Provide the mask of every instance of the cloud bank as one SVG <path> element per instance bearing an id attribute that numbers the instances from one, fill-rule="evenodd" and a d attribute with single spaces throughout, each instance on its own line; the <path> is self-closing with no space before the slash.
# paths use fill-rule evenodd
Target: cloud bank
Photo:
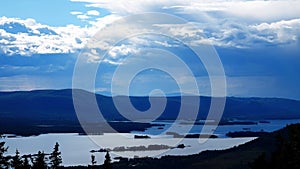
<path id="1" fill-rule="evenodd" d="M 64 27 L 53 27 L 45 25 L 38 23 L 33 19 L 29 19 L 23 20 L 15 18 L 0 17 L 0 53 L 3 53 L 7 55 L 12 55 L 16 54 L 29 56 L 33 54 L 42 54 L 65 53 L 73 53 L 83 48 L 84 45 L 88 38 L 92 36 L 88 28 L 82 28 L 78 26 L 72 25 L 68 25 Z"/>

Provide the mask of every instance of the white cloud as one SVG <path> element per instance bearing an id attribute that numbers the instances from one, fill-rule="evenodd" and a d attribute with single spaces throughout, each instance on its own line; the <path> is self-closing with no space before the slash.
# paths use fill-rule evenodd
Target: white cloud
<path id="1" fill-rule="evenodd" d="M 69 25 L 62 27 L 53 27 L 41 24 L 32 19 L 28 19 L 24 20 L 15 18 L 0 17 L 0 25 L 10 24 L 14 24 L 16 23 L 20 25 L 22 29 L 26 28 L 26 32 L 18 32 L 18 27 L 13 28 L 16 33 L 12 32 L 9 32 L 5 29 L 0 29 L 0 38 L 1 36 L 0 45 L 0 51 L 6 54 L 11 55 L 15 54 L 26 55 L 30 55 L 38 53 L 40 54 L 51 53 L 72 53 L 83 48 L 89 37 L 91 37 L 95 31 L 94 28 L 82 28 L 78 26 Z"/>
<path id="2" fill-rule="evenodd" d="M 97 11 L 95 10 L 91 10 L 87 12 L 87 15 L 95 16 L 99 16 L 101 14 Z"/>
<path id="3" fill-rule="evenodd" d="M 69 13 L 72 15 L 82 15 L 84 13 L 77 11 L 73 11 Z"/>
<path id="4" fill-rule="evenodd" d="M 155 41 L 153 42 L 164 47 L 172 47 L 175 45 L 170 44 L 166 41 Z"/>
<path id="5" fill-rule="evenodd" d="M 282 44 L 297 42 L 300 38 L 300 19 L 292 19 L 294 20 L 289 20 L 285 21 L 285 20 L 280 21 L 271 23 L 262 23 L 258 25 L 256 25 L 250 26 L 253 28 L 257 30 L 261 36 L 262 39 L 271 43 L 284 43 Z"/>
<path id="6" fill-rule="evenodd" d="M 85 20 L 91 18 L 87 15 L 83 14 L 81 15 L 77 15 L 77 18 L 80 19 Z"/>
<path id="7" fill-rule="evenodd" d="M 113 47 L 110 51 L 109 49 L 109 54 L 113 59 L 117 59 L 120 55 L 123 56 L 130 55 L 128 54 L 133 54 L 138 52 L 138 50 L 131 46 L 125 45 L 123 44 L 120 46 Z"/>
<path id="8" fill-rule="evenodd" d="M 173 0 L 163 0 L 127 1 L 118 0 L 116 1 L 105 0 L 101 1 L 93 0 L 70 0 L 74 1 L 86 2 L 88 7 L 94 7 L 105 8 L 111 11 L 114 17 L 118 18 L 132 14 L 148 12 L 164 12 L 183 17 L 188 20 L 192 20 L 193 24 L 178 25 L 164 24 L 165 28 L 175 37 L 179 37 L 191 45 L 206 44 L 212 44 L 218 46 L 243 48 L 248 47 L 259 46 L 268 44 L 277 45 L 284 45 L 298 42 L 299 36 L 297 32 L 297 24 L 290 25 L 294 31 L 288 31 L 286 28 L 262 30 L 258 25 L 270 25 L 282 22 L 298 22 L 296 18 L 300 17 L 300 1 L 289 0 L 267 1 L 257 1 L 235 0 L 231 1 L 221 0 L 214 1 L 204 0 L 193 0 L 189 1 Z M 109 36 L 116 36 L 126 31 L 130 31 L 128 27 L 123 25 L 118 31 L 108 33 Z M 89 22 L 95 25 L 101 25 L 102 21 L 102 17 L 98 22 Z M 164 26 L 160 24 L 161 28 Z M 106 46 L 109 47 L 106 42 Z"/>
<path id="9" fill-rule="evenodd" d="M 100 12 L 96 10 L 90 10 L 85 13 L 77 11 L 73 11 L 69 13 L 72 15 L 76 15 L 77 18 L 81 20 L 85 21 L 89 19 L 93 16 L 96 17 L 94 16 L 99 16 L 100 14 Z"/>
<path id="10" fill-rule="evenodd" d="M 79 2 L 86 2 L 90 3 L 86 6 L 91 7 L 97 7 L 109 9 L 111 12 L 119 14 L 128 14 L 146 12 L 152 12 L 155 10 L 159 9 L 160 6 L 164 6 L 165 5 L 169 6 L 173 4 L 179 3 L 182 4 L 186 4 L 186 2 L 181 0 L 154 0 L 134 1 L 114 0 L 116 1 L 104 0 L 100 1 L 94 0 L 72 0 L 70 1 Z"/>
<path id="11" fill-rule="evenodd" d="M 94 42 L 88 44 L 87 48 L 96 49 L 107 50 L 111 57 L 101 60 L 112 64 L 120 64 L 124 55 L 128 55 L 133 49 L 145 48 L 178 47 L 178 43 L 173 43 L 172 38 L 183 40 L 184 43 L 193 46 L 198 46 L 204 44 L 211 44 L 216 46 L 227 47 L 245 48 L 262 47 L 269 45 L 277 45 L 282 46 L 298 44 L 300 37 L 299 31 L 300 27 L 300 19 L 298 19 L 268 23 L 255 24 L 237 23 L 226 20 L 217 21 L 216 26 L 208 24 L 191 23 L 179 24 L 153 24 L 144 20 L 125 20 L 127 19 L 119 21 L 115 24 L 110 25 L 106 27 L 100 32 L 94 36 Z M 167 35 L 171 37 L 171 39 L 165 39 L 161 36 L 152 39 L 144 35 L 150 32 L 159 33 Z M 126 38 L 126 43 L 131 44 L 129 45 L 114 46 L 118 40 Z M 93 58 L 92 60 L 96 62 L 100 60 L 101 53 L 97 55 L 97 59 Z M 136 36 L 131 37 L 131 33 Z"/>
<path id="12" fill-rule="evenodd" d="M 299 29 L 300 19 L 296 19 L 300 16 L 300 1 L 244 1 L 240 0 L 228 1 L 220 0 L 211 2 L 207 0 L 197 1 L 167 0 L 123 1 L 119 0 L 115 1 L 104 0 L 100 2 L 95 0 L 71 0 L 74 1 L 89 2 L 88 6 L 101 7 L 109 10 L 113 13 L 102 18 L 91 19 L 101 14 L 96 10 L 92 10 L 85 12 L 73 11 L 69 13 L 76 16 L 80 19 L 88 22 L 92 25 L 84 28 L 79 26 L 69 25 L 62 27 L 53 27 L 41 24 L 32 19 L 27 19 L 23 20 L 15 18 L 0 17 L 0 26 L 10 22 L 22 24 L 29 31 L 21 33 L 12 33 L 0 28 L 0 50 L 5 53 L 10 54 L 19 53 L 17 54 L 28 55 L 35 53 L 67 53 L 82 49 L 90 37 L 92 37 L 98 30 L 103 28 L 124 16 L 130 14 L 146 12 L 165 12 L 181 16 L 194 21 L 186 24 L 158 24 L 156 28 L 166 31 L 176 38 L 179 37 L 191 45 L 206 44 L 212 44 L 218 46 L 243 48 L 244 47 L 260 46 L 265 44 L 282 45 L 293 44 L 298 43 L 300 38 Z M 134 20 L 115 29 L 109 30 L 103 30 L 107 40 L 94 45 L 102 50 L 110 49 L 113 45 L 110 40 L 138 29 L 142 32 L 149 29 L 149 25 L 137 27 Z M 155 44 L 170 48 L 170 42 L 157 40 Z M 57 34 L 42 34 L 40 28 L 47 28 Z M 142 38 L 136 38 L 135 41 L 142 41 Z M 288 10 L 281 10 L 280 8 L 290 9 Z M 195 21 L 191 18 L 199 18 Z M 133 45 L 135 39 L 131 39 Z M 147 46 L 147 41 L 143 41 Z"/>
<path id="13" fill-rule="evenodd" d="M 227 7 L 225 11 L 235 16 L 237 16 L 250 19 L 251 18 L 256 19 L 262 21 L 269 21 L 269 20 L 273 21 L 285 19 L 292 19 L 296 18 L 300 16 L 300 1 L 290 0 L 280 0 L 264 1 L 258 0 L 260 1 L 248 1 L 228 2 L 228 4 L 225 3 Z"/>
<path id="14" fill-rule="evenodd" d="M 98 30 L 98 31 L 105 27 L 105 26 L 110 24 L 116 21 L 117 20 L 122 18 L 123 17 L 113 14 L 105 16 L 104 17 L 98 18 L 97 19 L 93 21 L 89 21 L 89 22 L 92 26 L 97 28 Z"/>
<path id="15" fill-rule="evenodd" d="M 240 23 L 236 23 L 226 20 L 216 21 L 215 25 L 191 23 L 181 24 L 160 24 L 156 26 L 161 28 L 168 32 L 176 38 L 183 39 L 185 43 L 194 46 L 201 44 L 211 44 L 215 46 L 230 47 L 245 48 L 252 47 L 263 46 L 267 44 L 271 45 L 289 45 L 298 44 L 300 37 L 300 19 L 293 19 L 291 20 L 284 20 L 276 22 L 268 23 L 252 24 Z"/>
<path id="16" fill-rule="evenodd" d="M 235 17 L 242 18 L 247 20 L 252 19 L 263 21 L 270 20 L 274 21 L 284 19 L 293 19 L 296 17 L 300 16 L 300 1 L 290 0 L 269 0 L 271 1 L 253 0 L 250 1 L 246 0 L 234 0 L 230 1 L 224 0 L 218 0 L 214 1 L 206 0 L 192 0 L 188 1 L 176 0 L 151 0 L 135 1 L 113 0 L 115 1 L 108 0 L 104 0 L 100 1 L 96 0 L 70 0 L 76 2 L 85 2 L 90 3 L 86 6 L 93 7 L 106 8 L 112 12 L 120 15 L 124 15 L 147 12 L 161 12 L 165 10 L 172 10 L 173 14 L 179 13 L 188 14 L 196 16 L 202 12 L 222 12 L 223 17 Z"/>

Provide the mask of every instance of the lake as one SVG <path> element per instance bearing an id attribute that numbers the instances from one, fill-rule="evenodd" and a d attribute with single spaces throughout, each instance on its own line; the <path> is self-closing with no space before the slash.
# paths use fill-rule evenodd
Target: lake
<path id="1" fill-rule="evenodd" d="M 284 127 L 288 124 L 291 124 L 300 123 L 300 119 L 293 119 L 289 120 L 267 120 L 265 121 L 270 123 L 261 123 L 258 121 L 252 121 L 258 123 L 255 125 L 222 125 L 218 126 L 214 132 L 215 135 L 218 135 L 218 137 L 226 137 L 226 133 L 230 131 L 232 132 L 237 131 L 245 131 L 246 128 L 248 132 L 249 131 L 263 131 L 270 132 L 278 130 Z M 203 125 L 197 125 L 181 124 L 184 122 L 176 122 L 175 125 L 171 122 L 166 121 L 163 121 L 159 122 L 154 122 L 158 124 L 162 124 L 166 125 L 161 129 L 157 129 L 160 127 L 153 127 L 148 129 L 144 132 L 133 132 L 135 133 L 146 134 L 159 135 L 166 132 L 167 131 L 180 133 L 178 134 L 184 134 L 188 132 L 185 131 L 189 131 L 188 133 L 197 133 L 201 132 Z"/>
<path id="2" fill-rule="evenodd" d="M 91 158 L 90 150 L 98 150 L 101 148 L 109 148 L 111 149 L 122 146 L 127 147 L 136 146 L 161 145 L 176 146 L 179 144 L 183 144 L 189 147 L 182 149 L 174 148 L 174 149 L 150 151 L 136 151 L 114 152 L 110 152 L 112 158 L 121 156 L 124 157 L 132 157 L 136 156 L 143 157 L 147 156 L 152 157 L 160 157 L 166 155 L 186 155 L 198 153 L 205 150 L 216 150 L 227 149 L 250 141 L 256 138 L 253 137 L 247 138 L 228 138 L 224 135 L 230 131 L 242 131 L 246 128 L 252 131 L 273 131 L 281 128 L 288 124 L 299 123 L 300 120 L 269 120 L 270 123 L 259 123 L 256 125 L 241 125 L 219 126 L 214 133 L 220 137 L 216 139 L 192 139 L 172 138 L 170 135 L 158 134 L 166 131 L 172 131 L 181 134 L 188 128 L 192 128 L 191 133 L 196 133 L 201 130 L 202 126 L 200 125 L 193 126 L 179 123 L 173 126 L 172 130 L 169 130 L 171 123 L 167 122 L 159 122 L 166 125 L 162 128 L 158 129 L 159 127 L 153 127 L 143 132 L 134 132 L 125 134 L 123 133 L 106 133 L 103 135 L 94 135 L 90 136 L 84 135 L 79 135 L 75 133 L 55 134 L 43 134 L 38 136 L 22 137 L 8 137 L 0 139 L 6 142 L 6 146 L 10 146 L 7 154 L 13 155 L 17 148 L 21 154 L 35 154 L 40 150 L 50 154 L 56 142 L 60 143 L 60 149 L 62 153 L 63 165 L 69 166 L 72 165 L 85 165 L 90 164 Z M 94 154 L 99 165 L 103 163 L 105 153 L 96 152 Z M 134 139 L 134 134 L 146 134 L 150 136 L 150 139 Z"/>

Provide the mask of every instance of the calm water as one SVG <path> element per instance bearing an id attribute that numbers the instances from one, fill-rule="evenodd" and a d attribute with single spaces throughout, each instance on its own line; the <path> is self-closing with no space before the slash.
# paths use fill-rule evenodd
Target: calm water
<path id="1" fill-rule="evenodd" d="M 111 153 L 112 157 L 122 156 L 125 157 L 132 157 L 137 156 L 141 157 L 148 156 L 152 156 L 159 157 L 165 155 L 181 155 L 194 154 L 205 150 L 226 149 L 252 140 L 255 138 L 231 138 L 209 139 L 203 143 L 198 139 L 187 139 L 183 140 L 165 137 L 156 137 L 149 139 L 133 139 L 133 134 L 106 134 L 98 136 L 82 136 L 75 134 L 43 134 L 43 135 L 27 137 L 8 138 L 4 139 L 9 149 L 8 154 L 14 154 L 16 148 L 23 154 L 33 154 L 40 150 L 44 150 L 47 153 L 51 152 L 55 142 L 59 142 L 64 165 L 86 165 L 90 163 L 90 158 L 91 154 L 89 151 L 93 149 L 108 148 L 112 148 L 120 146 L 133 146 L 157 144 L 170 145 L 177 145 L 180 143 L 191 146 L 184 149 L 176 149 L 155 151 L 121 152 Z M 104 153 L 95 153 L 98 162 L 102 164 L 104 159 Z"/>
<path id="2" fill-rule="evenodd" d="M 288 124 L 291 124 L 300 123 L 300 119 L 294 119 L 292 120 L 266 120 L 271 123 L 259 123 L 256 125 L 228 125 L 218 126 L 214 132 L 214 134 L 218 135 L 220 137 L 225 137 L 226 133 L 230 131 L 232 132 L 237 131 L 245 131 L 246 127 L 248 131 L 263 131 L 270 132 L 278 130 L 284 127 Z M 189 125 L 178 123 L 174 124 L 170 122 L 156 122 L 159 124 L 165 124 L 165 126 L 161 129 L 157 129 L 160 127 L 155 127 L 147 129 L 145 132 L 135 132 L 133 133 L 138 133 L 151 134 L 155 135 L 167 132 L 167 131 L 176 132 L 181 134 L 188 133 L 197 133 L 201 132 L 203 125 Z"/>
<path id="3" fill-rule="evenodd" d="M 187 139 L 171 138 L 170 136 L 162 135 L 158 135 L 158 133 L 162 133 L 162 131 L 173 131 L 178 133 L 182 133 L 193 126 L 177 124 L 170 130 L 170 123 L 165 123 L 166 125 L 163 130 L 156 127 L 151 128 L 141 133 L 150 135 L 152 139 L 133 139 L 135 132 L 128 134 L 114 134 L 108 133 L 103 135 L 91 136 L 81 136 L 77 134 L 45 134 L 37 136 L 8 138 L 0 139 L 5 141 L 7 146 L 9 146 L 9 150 L 7 154 L 13 154 L 17 148 L 22 154 L 34 154 L 41 150 L 45 151 L 45 153 L 51 152 L 56 142 L 59 142 L 64 165 L 86 165 L 90 163 L 90 158 L 91 154 L 89 151 L 94 149 L 95 150 L 102 148 L 111 148 L 122 146 L 128 147 L 134 146 L 160 144 L 172 146 L 175 146 L 181 143 L 190 146 L 183 149 L 175 149 L 154 151 L 116 152 L 117 153 L 111 152 L 111 157 L 116 157 L 120 156 L 125 157 L 132 157 L 137 156 L 141 157 L 148 156 L 152 156 L 159 157 L 165 155 L 185 155 L 198 153 L 205 150 L 225 149 L 251 141 L 256 138 L 226 138 L 225 135 L 228 131 L 241 131 L 245 128 L 249 128 L 253 131 L 259 131 L 263 129 L 265 131 L 273 131 L 281 128 L 288 124 L 300 122 L 300 120 L 273 120 L 268 123 L 260 123 L 257 125 L 244 125 L 220 126 L 215 130 L 215 134 L 218 134 L 222 138 L 214 139 Z M 104 159 L 104 153 L 94 153 L 99 164 L 102 164 Z M 191 131 L 191 133 L 201 130 L 202 126 L 194 126 Z"/>

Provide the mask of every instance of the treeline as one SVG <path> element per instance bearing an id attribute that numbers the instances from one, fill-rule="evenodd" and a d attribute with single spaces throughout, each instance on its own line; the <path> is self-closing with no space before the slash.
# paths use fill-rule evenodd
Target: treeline
<path id="1" fill-rule="evenodd" d="M 14 156 L 4 156 L 8 149 L 8 147 L 5 147 L 5 142 L 0 142 L 0 168 L 2 169 L 6 169 L 10 168 L 17 169 L 56 169 L 61 167 L 62 160 L 61 153 L 59 150 L 59 145 L 57 142 L 55 145 L 52 152 L 48 154 L 43 152 L 44 151 L 38 151 L 38 153 L 36 154 L 20 155 L 20 153 L 17 149 Z"/>
<path id="2" fill-rule="evenodd" d="M 0 169 L 10 169 L 8 168 L 17 169 L 59 169 L 66 168 L 60 164 L 62 164 L 62 160 L 61 153 L 59 150 L 59 144 L 56 142 L 52 152 L 48 154 L 43 151 L 38 151 L 38 153 L 36 154 L 20 155 L 20 153 L 17 149 L 14 156 L 7 155 L 7 156 L 3 155 L 7 152 L 8 148 L 9 147 L 5 147 L 5 142 L 0 142 Z M 104 169 L 110 169 L 112 168 L 110 155 L 108 151 L 106 151 L 105 159 L 103 164 L 101 167 Z M 88 165 L 87 168 L 95 169 L 100 167 L 100 165 L 97 165 L 97 162 L 94 155 L 92 153 L 91 158 L 91 165 Z"/>

